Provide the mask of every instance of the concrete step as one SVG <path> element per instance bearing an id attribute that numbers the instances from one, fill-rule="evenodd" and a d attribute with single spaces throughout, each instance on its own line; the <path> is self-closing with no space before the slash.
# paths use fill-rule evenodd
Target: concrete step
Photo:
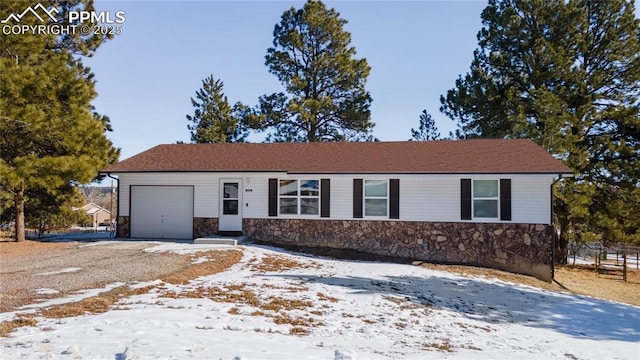
<path id="1" fill-rule="evenodd" d="M 226 245 L 235 246 L 239 243 L 245 242 L 248 240 L 247 236 L 233 236 L 235 237 L 227 236 L 208 236 L 210 237 L 205 237 L 194 239 L 194 244 L 203 244 Z"/>

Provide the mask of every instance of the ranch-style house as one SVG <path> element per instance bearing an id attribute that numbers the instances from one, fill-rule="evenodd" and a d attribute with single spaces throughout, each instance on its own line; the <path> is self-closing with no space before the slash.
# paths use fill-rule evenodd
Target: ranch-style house
<path id="1" fill-rule="evenodd" d="M 571 176 L 571 170 L 532 141 L 524 139 L 475 139 L 459 140 L 391 142 L 200 144 L 159 145 L 109 167 L 102 172 L 118 178 L 117 236 L 123 238 L 148 239 L 191 239 L 219 234 L 243 234 L 254 240 L 269 244 L 354 250 L 373 254 L 436 262 L 478 265 L 532 275 L 549 281 L 552 275 L 552 185 L 564 176 Z"/>

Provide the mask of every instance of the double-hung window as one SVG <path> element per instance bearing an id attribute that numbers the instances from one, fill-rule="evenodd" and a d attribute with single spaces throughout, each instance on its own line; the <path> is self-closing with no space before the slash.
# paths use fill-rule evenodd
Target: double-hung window
<path id="1" fill-rule="evenodd" d="M 364 216 L 377 216 L 384 217 L 388 216 L 388 180 L 364 180 Z"/>
<path id="2" fill-rule="evenodd" d="M 319 180 L 315 179 L 307 180 L 299 180 L 281 179 L 279 182 L 279 213 L 282 215 L 319 215 L 319 207 L 320 187 Z"/>
<path id="3" fill-rule="evenodd" d="M 473 217 L 478 218 L 499 218 L 499 185 L 498 180 L 473 180 Z"/>

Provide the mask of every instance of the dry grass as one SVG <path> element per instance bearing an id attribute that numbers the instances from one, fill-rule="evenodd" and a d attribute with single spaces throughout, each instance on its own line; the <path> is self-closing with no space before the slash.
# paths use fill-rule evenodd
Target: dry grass
<path id="1" fill-rule="evenodd" d="M 11 332 L 17 328 L 24 326 L 36 326 L 37 322 L 34 317 L 41 316 L 48 318 L 64 318 L 84 315 L 87 314 L 97 314 L 107 312 L 115 303 L 124 298 L 147 293 L 153 286 L 139 288 L 133 289 L 127 286 L 121 286 L 116 288 L 82 300 L 75 302 L 56 305 L 39 310 L 37 313 L 19 317 L 16 319 L 0 323 L 0 336 L 6 337 Z"/>
<path id="2" fill-rule="evenodd" d="M 60 250 L 77 247 L 78 243 L 49 243 L 27 240 L 19 242 L 9 241 L 0 241 L 0 259 L 5 258 L 9 256 L 14 257 L 18 257 L 26 254 L 31 255 L 36 255 L 39 253 L 46 253 L 57 250 Z"/>
<path id="3" fill-rule="evenodd" d="M 470 349 L 471 350 L 482 351 L 482 348 L 476 347 L 478 346 L 470 345 L 463 345 L 462 348 Z"/>
<path id="4" fill-rule="evenodd" d="M 260 308 L 264 310 L 279 312 L 284 310 L 288 311 L 295 310 L 303 310 L 309 308 L 313 305 L 310 301 L 307 301 L 295 299 L 287 299 L 279 297 L 269 297 L 265 302 L 261 304 Z"/>
<path id="5" fill-rule="evenodd" d="M 398 305 L 403 304 L 409 301 L 409 299 L 395 297 L 393 296 L 383 296 L 384 299 Z"/>
<path id="6" fill-rule="evenodd" d="M 623 282 L 620 277 L 615 278 L 605 277 L 597 277 L 594 271 L 582 268 L 574 268 L 567 266 L 555 267 L 555 282 L 551 283 L 539 280 L 533 277 L 492 269 L 468 266 L 454 265 L 442 265 L 423 263 L 419 266 L 431 269 L 459 274 L 465 276 L 493 278 L 516 283 L 549 290 L 566 292 L 627 303 L 633 305 L 640 306 L 640 271 L 628 269 L 628 282 Z"/>
<path id="7" fill-rule="evenodd" d="M 566 267 L 557 268 L 555 273 L 556 281 L 560 284 L 567 290 L 577 294 L 586 295 L 604 299 L 612 300 L 640 306 L 640 271 L 636 270 L 629 270 L 627 276 L 627 282 L 622 281 L 620 277 L 613 278 L 603 277 L 596 277 L 595 272 L 581 268 Z"/>
<path id="8" fill-rule="evenodd" d="M 309 333 L 309 331 L 307 329 L 299 327 L 294 327 L 290 329 L 290 334 L 293 335 L 300 335 L 298 336 L 308 335 Z"/>
<path id="9" fill-rule="evenodd" d="M 401 322 L 397 322 L 395 323 L 394 324 L 394 325 L 397 329 L 402 330 L 403 330 L 407 327 L 407 323 Z"/>
<path id="10" fill-rule="evenodd" d="M 310 289 L 307 287 L 302 285 L 294 286 L 296 285 L 284 286 L 280 286 L 272 284 L 264 284 L 260 286 L 263 288 L 271 289 L 275 289 L 285 291 L 291 293 L 295 293 L 300 292 L 307 291 Z"/>
<path id="11" fill-rule="evenodd" d="M 272 272 L 281 272 L 296 269 L 316 268 L 316 269 L 321 267 L 321 265 L 315 262 L 307 263 L 303 263 L 286 257 L 280 256 L 273 256 L 265 256 L 260 263 L 253 263 L 251 269 L 251 270 L 259 273 Z"/>
<path id="12" fill-rule="evenodd" d="M 310 317 L 304 318 L 306 317 L 291 317 L 286 314 L 278 314 L 272 316 L 274 323 L 279 324 L 289 324 L 295 326 L 299 326 L 312 327 L 317 326 L 322 324 L 314 319 L 315 318 Z"/>
<path id="13" fill-rule="evenodd" d="M 187 291 L 178 293 L 167 291 L 162 293 L 161 296 L 172 298 L 208 298 L 217 302 L 248 305 L 261 310 L 275 312 L 297 310 L 303 310 L 313 306 L 312 302 L 298 299 L 289 299 L 275 296 L 271 296 L 261 299 L 252 288 L 256 288 L 256 284 L 248 284 L 244 283 L 242 284 L 227 285 L 222 287 L 214 287 L 206 288 L 201 286 L 191 291 Z"/>
<path id="14" fill-rule="evenodd" d="M 334 303 L 335 303 L 339 301 L 337 298 L 326 295 L 322 293 L 318 292 L 316 295 L 320 301 L 328 301 Z"/>
<path id="15" fill-rule="evenodd" d="M 423 315 L 429 315 L 434 305 L 430 304 L 422 304 L 413 302 L 410 298 L 403 297 L 403 298 L 391 296 L 385 296 L 382 298 L 399 306 L 399 310 L 422 310 Z"/>
<path id="16" fill-rule="evenodd" d="M 236 315 L 243 314 L 238 306 L 243 305 L 249 306 L 255 309 L 249 315 L 271 318 L 274 323 L 291 325 L 290 334 L 302 336 L 309 333 L 308 327 L 322 326 L 323 324 L 312 317 L 293 317 L 286 312 L 296 310 L 306 310 L 314 306 L 311 301 L 298 299 L 294 299 L 277 296 L 258 296 L 258 288 L 281 290 L 282 293 L 296 293 L 309 290 L 305 285 L 292 285 L 284 287 L 270 284 L 264 284 L 260 287 L 256 284 L 240 283 L 242 284 L 230 284 L 218 287 L 205 287 L 201 286 L 189 291 L 178 292 L 164 291 L 161 296 L 171 298 L 207 298 L 217 302 L 230 303 L 234 305 L 227 313 Z M 280 256 L 265 256 L 260 263 L 253 257 L 249 262 L 252 270 L 259 273 L 284 271 L 303 268 L 320 267 L 317 263 L 304 263 Z M 339 301 L 318 292 L 318 297 L 322 300 L 334 302 Z M 319 316 L 323 314 L 316 310 L 309 313 Z"/>
<path id="17" fill-rule="evenodd" d="M 121 286 L 100 294 L 75 302 L 56 305 L 42 309 L 38 313 L 42 316 L 49 318 L 63 318 L 79 316 L 86 314 L 98 314 L 106 312 L 116 303 L 122 299 L 136 295 L 147 294 L 154 286 L 143 287 L 133 289 L 128 286 Z"/>
<path id="18" fill-rule="evenodd" d="M 463 329 L 468 329 L 470 328 L 482 330 L 486 332 L 489 332 L 494 331 L 493 329 L 487 326 L 481 326 L 469 324 L 464 324 L 459 322 L 455 322 L 454 324 Z"/>
<path id="19" fill-rule="evenodd" d="M 6 242 L 14 240 L 12 238 L 13 234 L 11 232 L 3 230 L 0 230 L 0 242 Z"/>
<path id="20" fill-rule="evenodd" d="M 448 339 L 445 339 L 441 341 L 443 342 L 437 342 L 427 343 L 423 344 L 423 349 L 427 350 L 431 350 L 431 349 L 443 352 L 450 352 L 448 353 L 454 352 L 453 348 Z"/>
<path id="21" fill-rule="evenodd" d="M 227 313 L 234 315 L 239 315 L 240 313 L 238 308 L 237 307 L 233 307 L 227 311 L 229 312 Z"/>
<path id="22" fill-rule="evenodd" d="M 205 257 L 209 260 L 195 264 L 188 264 L 179 270 L 161 279 L 165 282 L 173 284 L 186 284 L 190 281 L 199 277 L 210 275 L 224 271 L 241 260 L 242 256 L 242 251 L 231 250 L 221 251 L 212 250 L 205 252 L 199 252 L 191 256 L 192 259 Z"/>
<path id="23" fill-rule="evenodd" d="M 251 316 L 261 316 L 271 318 L 275 324 L 288 324 L 292 326 L 290 333 L 297 335 L 307 335 L 309 331 L 303 328 L 308 327 L 314 327 L 324 325 L 312 317 L 292 317 L 286 312 L 297 310 L 306 310 L 314 306 L 311 301 L 296 299 L 292 299 L 276 296 L 260 297 L 255 290 L 259 287 L 255 284 L 251 284 L 244 283 L 240 284 L 231 284 L 219 287 L 211 287 L 207 288 L 202 286 L 190 291 L 179 292 L 165 291 L 160 296 L 171 298 L 207 298 L 217 302 L 230 303 L 235 306 L 228 310 L 228 314 L 238 315 L 242 314 L 238 305 L 246 305 L 256 309 L 248 314 Z"/>
<path id="24" fill-rule="evenodd" d="M 37 320 L 31 315 L 26 316 L 20 316 L 14 320 L 0 322 L 0 337 L 8 337 L 11 332 L 18 328 L 28 326 L 33 327 L 37 327 Z"/>

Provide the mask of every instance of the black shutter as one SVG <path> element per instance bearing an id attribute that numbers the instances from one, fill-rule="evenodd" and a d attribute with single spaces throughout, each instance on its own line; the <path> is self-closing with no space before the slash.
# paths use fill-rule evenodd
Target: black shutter
<path id="1" fill-rule="evenodd" d="M 500 179 L 500 220 L 510 221 L 512 219 L 511 212 L 511 179 Z"/>
<path id="2" fill-rule="evenodd" d="M 389 219 L 399 219 L 399 179 L 390 179 L 390 197 L 389 202 L 390 206 L 389 211 Z"/>
<path id="3" fill-rule="evenodd" d="M 268 216 L 278 216 L 278 179 L 269 179 L 269 188 L 268 211 Z"/>
<path id="4" fill-rule="evenodd" d="M 363 179 L 354 179 L 353 182 L 353 218 L 363 218 Z"/>
<path id="5" fill-rule="evenodd" d="M 461 220 L 471 220 L 472 216 L 471 211 L 471 200 L 472 202 L 471 193 L 471 179 L 461 179 L 460 183 L 461 185 Z"/>
<path id="6" fill-rule="evenodd" d="M 321 193 L 320 206 L 321 216 L 326 218 L 330 217 L 330 179 L 321 179 Z"/>

